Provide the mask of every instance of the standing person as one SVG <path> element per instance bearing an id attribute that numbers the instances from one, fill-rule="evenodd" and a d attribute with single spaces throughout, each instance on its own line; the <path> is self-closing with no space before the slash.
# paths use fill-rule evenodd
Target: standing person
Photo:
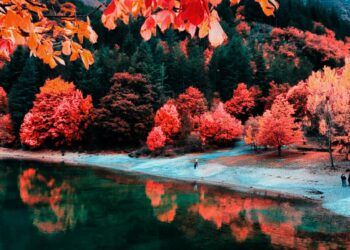
<path id="1" fill-rule="evenodd" d="M 198 166 L 198 159 L 195 159 L 194 165 L 194 169 L 196 169 Z M 349 177 L 350 179 L 350 174 Z"/>
<path id="2" fill-rule="evenodd" d="M 349 187 L 350 185 L 350 175 L 349 173 L 348 179 Z"/>
<path id="3" fill-rule="evenodd" d="M 346 177 L 343 173 L 341 176 L 342 186 L 345 187 L 346 185 Z"/>

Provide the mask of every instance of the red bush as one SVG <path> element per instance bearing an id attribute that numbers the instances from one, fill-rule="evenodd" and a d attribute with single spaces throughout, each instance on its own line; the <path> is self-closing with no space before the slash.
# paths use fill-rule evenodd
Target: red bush
<path id="1" fill-rule="evenodd" d="M 233 117 L 232 117 L 226 112 L 222 103 L 221 102 L 213 112 L 207 112 L 201 116 L 200 125 L 200 131 L 201 137 L 204 142 L 224 144 L 229 142 L 242 135 L 242 126 L 240 121 Z"/>
<path id="2" fill-rule="evenodd" d="M 155 118 L 155 127 L 161 127 L 162 131 L 163 131 L 167 138 L 167 140 L 171 140 L 171 138 L 177 134 L 180 131 L 181 125 L 178 112 L 174 104 L 172 104 L 167 103 L 157 111 Z"/>
<path id="3" fill-rule="evenodd" d="M 162 148 L 165 146 L 166 141 L 166 137 L 163 132 L 161 127 L 154 127 L 147 137 L 147 145 L 150 150 L 153 151 L 157 149 Z"/>
<path id="4" fill-rule="evenodd" d="M 81 139 L 84 132 L 89 122 L 92 108 L 92 100 L 90 96 L 84 99 L 81 91 L 75 89 L 74 83 L 66 83 L 60 78 L 56 78 L 52 80 L 47 80 L 44 86 L 40 89 L 40 93 L 36 97 L 33 107 L 26 115 L 20 130 L 21 143 L 27 145 L 32 148 L 40 147 L 45 143 L 49 143 L 56 146 L 65 145 L 69 145 L 73 142 Z"/>

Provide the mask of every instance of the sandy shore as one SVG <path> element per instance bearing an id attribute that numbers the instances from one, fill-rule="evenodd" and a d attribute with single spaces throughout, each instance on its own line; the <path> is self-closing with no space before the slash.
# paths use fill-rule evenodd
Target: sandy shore
<path id="1" fill-rule="evenodd" d="M 332 171 L 327 168 L 328 160 L 326 153 L 318 152 L 309 152 L 303 153 L 296 151 L 284 152 L 283 158 L 277 158 L 274 151 L 257 154 L 251 151 L 249 147 L 241 144 L 233 149 L 200 154 L 192 154 L 171 158 L 131 158 L 124 154 L 109 153 L 89 154 L 68 152 L 63 157 L 60 151 L 26 151 L 0 148 L 0 159 L 18 159 L 60 163 L 64 162 L 68 164 L 99 167 L 122 171 L 151 175 L 180 180 L 218 185 L 237 190 L 272 196 L 296 197 L 315 200 L 321 202 L 322 206 L 340 215 L 350 217 L 350 187 L 341 187 L 340 174 L 350 167 L 348 163 L 343 162 L 336 171 Z M 195 159 L 199 159 L 199 168 L 193 170 L 193 163 Z"/>

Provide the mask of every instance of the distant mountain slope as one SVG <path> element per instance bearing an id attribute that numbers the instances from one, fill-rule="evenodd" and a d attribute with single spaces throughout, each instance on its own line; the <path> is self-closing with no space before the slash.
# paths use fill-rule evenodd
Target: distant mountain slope
<path id="1" fill-rule="evenodd" d="M 335 8 L 338 12 L 339 10 L 340 15 L 342 18 L 342 19 L 350 21 L 350 0 L 321 0 L 319 1 L 325 5 L 325 6 L 329 6 L 331 8 Z"/>

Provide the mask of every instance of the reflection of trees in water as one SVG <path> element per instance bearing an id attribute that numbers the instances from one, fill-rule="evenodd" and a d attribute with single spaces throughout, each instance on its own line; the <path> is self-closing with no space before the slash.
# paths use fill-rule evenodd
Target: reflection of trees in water
<path id="1" fill-rule="evenodd" d="M 154 210 L 154 212 L 158 220 L 162 222 L 166 222 L 171 223 L 175 219 L 177 207 L 176 200 L 176 195 L 165 192 L 173 185 L 170 183 L 161 183 L 155 182 L 151 180 L 148 180 L 145 185 L 145 190 L 147 197 L 151 200 L 151 204 Z"/>
<path id="2" fill-rule="evenodd" d="M 74 228 L 77 222 L 86 220 L 86 212 L 83 206 L 77 206 L 76 202 L 77 200 L 73 187 L 66 181 L 59 182 L 54 178 L 42 176 L 37 169 L 30 168 L 22 172 L 22 173 L 19 177 L 19 184 L 20 196 L 23 202 L 24 203 L 31 207 L 33 214 L 33 223 L 38 229 L 40 231 L 44 233 L 54 233 L 64 231 L 71 228 Z"/>
<path id="3" fill-rule="evenodd" d="M 327 242 L 323 237 L 325 235 L 312 235 L 298 230 L 302 224 L 304 213 L 291 206 L 289 202 L 279 202 L 270 199 L 255 197 L 243 197 L 235 193 L 231 194 L 216 193 L 206 196 L 207 190 L 201 187 L 201 198 L 199 202 L 188 208 L 189 213 L 197 213 L 205 220 L 213 223 L 217 229 L 221 229 L 224 225 L 228 226 L 234 238 L 239 242 L 243 242 L 257 235 L 259 231 L 268 236 L 269 236 L 272 245 L 286 248 L 301 249 L 336 249 L 339 245 L 332 243 Z M 336 241 L 341 242 L 345 246 L 350 247 L 349 241 L 349 237 L 341 233 L 339 237 L 346 236 L 342 239 L 338 237 Z"/>

